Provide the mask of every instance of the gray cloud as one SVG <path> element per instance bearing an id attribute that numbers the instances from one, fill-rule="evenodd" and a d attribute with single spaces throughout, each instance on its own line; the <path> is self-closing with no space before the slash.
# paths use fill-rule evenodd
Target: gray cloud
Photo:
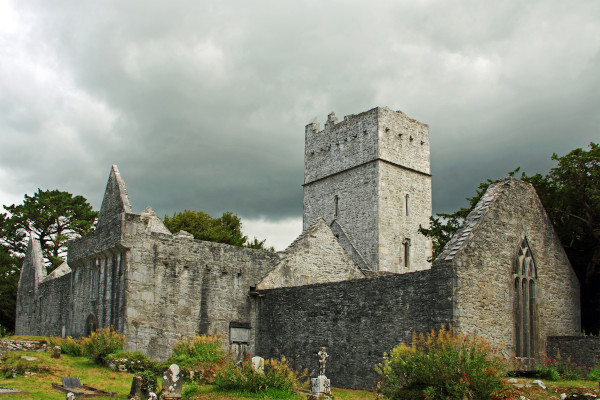
<path id="1" fill-rule="evenodd" d="M 600 78 L 600 3 L 592 0 L 569 4 L 558 1 L 505 2 L 447 1 L 376 2 L 182 1 L 26 2 L 9 3 L 13 13 L 5 17 L 8 28 L 0 29 L 0 178 L 0 195 L 8 199 L 42 188 L 57 188 L 83 194 L 98 208 L 110 164 L 118 164 L 137 211 L 149 204 L 161 215 L 184 209 L 200 209 L 216 215 L 229 209 L 247 218 L 277 220 L 302 215 L 303 126 L 316 116 L 322 121 L 332 109 L 340 117 L 380 105 L 398 109 L 430 125 L 435 211 L 453 211 L 487 178 L 499 178 L 518 166 L 531 173 L 548 171 L 552 152 L 563 154 L 598 138 Z"/>

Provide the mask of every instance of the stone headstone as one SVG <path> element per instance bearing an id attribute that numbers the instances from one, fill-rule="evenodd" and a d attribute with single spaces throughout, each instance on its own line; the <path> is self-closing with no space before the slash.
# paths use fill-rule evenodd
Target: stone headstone
<path id="1" fill-rule="evenodd" d="M 176 399 L 181 398 L 182 384 L 182 379 L 179 366 L 173 363 L 169 368 L 169 369 L 165 371 L 163 375 L 163 379 L 162 383 L 163 393 L 162 397 L 165 399 Z"/>
<path id="2" fill-rule="evenodd" d="M 66 394 L 66 398 L 64 399 L 69 400 L 75 400 L 75 396 L 74 393 L 70 392 Z"/>
<path id="3" fill-rule="evenodd" d="M 259 356 L 255 356 L 251 358 L 252 364 L 252 365 L 255 372 L 264 373 L 264 358 L 263 358 Z"/>
<path id="4" fill-rule="evenodd" d="M 80 388 L 82 385 L 79 377 L 63 377 L 61 378 L 62 384 L 62 386 L 66 388 Z"/>
<path id="5" fill-rule="evenodd" d="M 27 361 L 34 361 L 39 359 L 37 357 L 27 356 L 21 356 L 21 359 L 23 359 Z"/>
<path id="6" fill-rule="evenodd" d="M 144 400 L 143 391 L 142 392 L 143 381 L 142 377 L 138 376 L 134 376 L 132 380 L 132 383 L 130 393 L 129 392 L 130 399 L 137 400 Z"/>
<path id="7" fill-rule="evenodd" d="M 51 357 L 57 359 L 61 357 L 61 347 L 59 346 L 55 346 L 52 348 L 52 352 Z"/>

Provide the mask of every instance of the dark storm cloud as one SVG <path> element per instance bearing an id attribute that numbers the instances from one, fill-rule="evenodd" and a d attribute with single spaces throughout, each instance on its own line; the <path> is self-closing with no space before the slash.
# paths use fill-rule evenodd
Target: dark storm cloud
<path id="1" fill-rule="evenodd" d="M 600 2 L 580 1 L 577 6 L 558 1 L 484 3 L 476 1 L 347 2 L 219 1 L 124 1 L 84 2 L 12 2 L 16 24 L 0 32 L 0 70 L 1 194 L 8 197 L 34 191 L 38 187 L 58 188 L 85 195 L 98 208 L 111 163 L 118 164 L 136 211 L 150 205 L 161 215 L 184 209 L 201 209 L 215 215 L 230 209 L 248 218 L 264 217 L 274 220 L 301 215 L 304 125 L 317 116 L 322 123 L 332 109 L 340 118 L 378 106 L 390 106 L 430 125 L 435 211 L 453 211 L 487 178 L 500 178 L 519 165 L 529 173 L 548 171 L 552 152 L 563 153 L 597 139 L 599 94 Z"/>

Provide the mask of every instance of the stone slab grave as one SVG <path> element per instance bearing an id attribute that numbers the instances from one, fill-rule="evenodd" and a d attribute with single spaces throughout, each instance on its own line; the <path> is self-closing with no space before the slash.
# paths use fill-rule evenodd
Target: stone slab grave
<path id="1" fill-rule="evenodd" d="M 88 399 L 100 397 L 104 397 L 117 398 L 117 392 L 110 392 L 95 388 L 85 384 L 82 384 L 79 377 L 61 377 L 61 385 L 56 384 L 52 384 L 52 387 L 56 390 L 61 391 L 65 393 L 73 393 L 77 399 Z"/>
<path id="2" fill-rule="evenodd" d="M 182 390 L 182 378 L 180 374 L 180 369 L 178 365 L 173 364 L 163 373 L 163 377 L 162 386 L 163 390 L 162 399 L 180 399 Z"/>

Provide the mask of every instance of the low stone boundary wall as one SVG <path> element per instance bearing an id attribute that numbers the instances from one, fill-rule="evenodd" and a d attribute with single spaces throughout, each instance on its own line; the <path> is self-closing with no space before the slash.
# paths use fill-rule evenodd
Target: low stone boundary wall
<path id="1" fill-rule="evenodd" d="M 47 347 L 47 343 L 43 340 L 39 341 L 17 340 L 9 339 L 0 339 L 0 353 L 3 353 L 13 351 L 22 351 L 41 352 L 46 351 Z"/>
<path id="2" fill-rule="evenodd" d="M 563 359 L 570 357 L 573 362 L 587 367 L 591 367 L 595 365 L 600 365 L 600 336 L 550 336 L 547 341 L 547 353 L 549 357 L 556 358 L 558 351 Z"/>

